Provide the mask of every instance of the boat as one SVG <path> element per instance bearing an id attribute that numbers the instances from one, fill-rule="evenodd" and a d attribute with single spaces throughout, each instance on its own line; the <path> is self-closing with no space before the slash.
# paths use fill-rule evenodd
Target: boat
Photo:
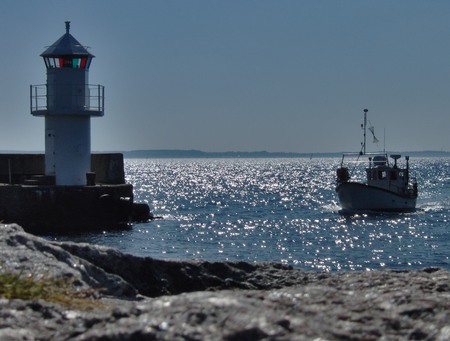
<path id="1" fill-rule="evenodd" d="M 392 154 L 390 156 L 394 163 L 389 162 L 388 154 L 385 151 L 377 153 L 366 153 L 366 137 L 367 115 L 368 110 L 364 108 L 364 124 L 362 124 L 364 132 L 364 140 L 360 153 L 345 153 L 343 154 L 340 166 L 337 170 L 337 183 L 336 190 L 340 205 L 342 209 L 341 213 L 365 211 L 366 212 L 410 212 L 415 211 L 418 194 L 417 179 L 410 176 L 409 161 L 409 156 L 405 156 L 405 164 L 403 168 L 398 164 L 401 158 L 401 154 Z M 368 160 L 368 165 L 365 169 L 366 182 L 354 181 L 347 165 L 349 157 L 354 161 L 355 165 L 351 171 L 356 171 L 356 165 Z M 374 136 L 374 140 L 377 141 L 374 133 L 373 127 L 368 128 Z"/>

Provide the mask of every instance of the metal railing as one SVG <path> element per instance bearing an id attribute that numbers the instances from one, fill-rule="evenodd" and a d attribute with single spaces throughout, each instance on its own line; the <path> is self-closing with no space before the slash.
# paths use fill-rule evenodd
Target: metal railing
<path id="1" fill-rule="evenodd" d="M 81 102 L 86 104 L 80 110 L 87 111 L 92 111 L 101 113 L 104 112 L 104 86 L 100 85 L 96 85 L 86 84 L 88 89 L 87 93 L 84 97 L 84 101 Z M 39 111 L 48 111 L 48 103 L 51 99 L 48 93 L 47 84 L 41 84 L 39 85 L 30 85 L 30 109 L 31 113 Z M 79 96 L 74 94 L 70 98 L 66 99 L 69 101 L 73 99 L 77 102 Z"/>
<path id="2" fill-rule="evenodd" d="M 31 112 L 38 111 L 42 111 L 47 110 L 47 86 L 46 84 L 42 84 L 40 85 L 30 85 L 30 110 Z"/>

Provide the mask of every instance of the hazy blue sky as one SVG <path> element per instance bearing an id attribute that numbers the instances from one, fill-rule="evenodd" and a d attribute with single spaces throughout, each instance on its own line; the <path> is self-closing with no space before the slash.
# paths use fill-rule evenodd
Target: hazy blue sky
<path id="1" fill-rule="evenodd" d="M 46 71 L 40 53 L 65 33 L 64 21 L 71 20 L 71 33 L 96 56 L 90 68 L 90 83 L 105 85 L 106 116 L 92 119 L 92 149 L 98 151 L 146 149 L 198 149 L 206 151 L 243 151 L 326 152 L 359 150 L 363 109 L 367 108 L 382 149 L 385 130 L 387 149 L 400 151 L 421 150 L 450 150 L 450 0 L 406 0 L 352 0 L 268 1 L 264 0 L 146 1 L 42 1 L 4 0 L 0 3 L 0 150 L 44 150 L 44 119 L 31 116 L 29 106 L 29 85 L 46 83 Z"/>

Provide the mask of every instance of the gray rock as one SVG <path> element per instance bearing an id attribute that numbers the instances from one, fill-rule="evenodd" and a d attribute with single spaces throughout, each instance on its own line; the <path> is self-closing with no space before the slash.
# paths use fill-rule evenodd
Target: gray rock
<path id="1" fill-rule="evenodd" d="M 266 289 L 279 288 L 296 284 L 306 283 L 315 277 L 327 278 L 328 274 L 307 273 L 301 270 L 295 270 L 291 267 L 275 263 L 252 264 L 243 262 L 171 261 L 137 257 L 121 253 L 115 249 L 87 244 L 65 243 L 54 243 L 71 254 L 86 260 L 109 273 L 119 276 L 131 284 L 143 295 L 150 297 L 157 297 L 163 295 L 172 295 L 196 291 L 232 289 Z"/>
<path id="2" fill-rule="evenodd" d="M 122 254 L 115 249 L 85 244 L 51 242 L 23 232 L 20 227 L 13 225 L 0 225 L 1 272 L 16 271 L 31 272 L 36 275 L 74 278 L 74 289 L 105 288 L 102 293 L 95 296 L 98 306 L 88 310 L 70 308 L 47 302 L 0 299 L 0 340 L 277 340 L 450 340 L 450 274 L 447 270 L 432 268 L 415 271 L 377 271 L 326 273 L 304 271 L 276 264 L 228 263 L 164 261 Z"/>
<path id="3" fill-rule="evenodd" d="M 82 258 L 73 255 L 68 252 L 58 245 L 27 233 L 18 225 L 0 225 L 0 269 L 4 272 L 13 272 L 18 273 L 22 272 L 36 276 L 36 278 L 42 277 L 61 278 L 74 278 L 74 283 L 79 289 L 96 288 L 101 288 L 105 290 L 107 294 L 118 296 L 135 296 L 137 293 L 133 287 L 116 275 L 107 272 Z"/>

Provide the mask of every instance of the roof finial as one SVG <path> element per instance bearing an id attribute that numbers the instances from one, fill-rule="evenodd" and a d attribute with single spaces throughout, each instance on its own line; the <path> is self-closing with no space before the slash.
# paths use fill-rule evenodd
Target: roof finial
<path id="1" fill-rule="evenodd" d="M 69 33 L 70 27 L 70 21 L 65 21 L 66 31 L 66 33 Z"/>

